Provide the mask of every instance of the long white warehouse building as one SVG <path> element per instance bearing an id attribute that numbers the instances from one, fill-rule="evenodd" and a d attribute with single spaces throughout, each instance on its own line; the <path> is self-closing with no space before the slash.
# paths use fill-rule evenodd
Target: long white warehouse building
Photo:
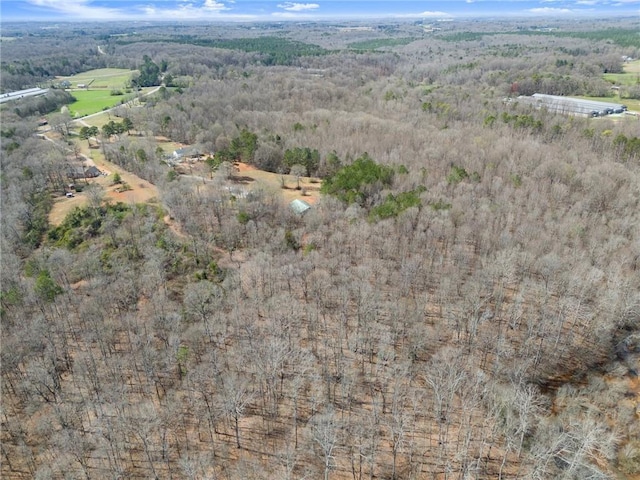
<path id="1" fill-rule="evenodd" d="M 17 91 L 5 93 L 0 96 L 0 103 L 3 103 L 22 98 L 43 95 L 47 93 L 50 89 L 34 88 Z"/>
<path id="2" fill-rule="evenodd" d="M 627 108 L 624 104 L 595 101 L 561 96 L 541 94 L 537 93 L 531 96 L 519 96 L 518 101 L 525 102 L 539 108 L 545 108 L 550 111 L 557 113 L 595 117 L 626 112 Z"/>

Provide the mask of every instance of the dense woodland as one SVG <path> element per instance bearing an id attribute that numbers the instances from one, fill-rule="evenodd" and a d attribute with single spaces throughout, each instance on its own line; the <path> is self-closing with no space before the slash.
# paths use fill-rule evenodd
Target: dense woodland
<path id="1" fill-rule="evenodd" d="M 65 150 L 34 135 L 39 118 L 68 100 L 63 92 L 43 106 L 30 100 L 2 107 L 1 473 L 3 478 L 378 479 L 628 479 L 640 476 L 639 362 L 640 337 L 640 124 L 637 119 L 563 117 L 505 100 L 519 94 L 614 95 L 601 74 L 623 70 L 623 57 L 640 58 L 637 20 L 552 24 L 562 35 L 520 22 L 446 22 L 432 30 L 419 23 L 373 24 L 370 29 L 328 24 L 130 26 L 103 24 L 87 32 L 76 26 L 2 25 L 2 75 L 2 91 L 52 83 L 54 77 L 101 67 L 137 68 L 154 61 L 172 81 L 137 108 L 119 107 L 114 114 L 146 135 L 103 134 L 103 150 L 108 159 L 158 186 L 161 198 L 150 204 L 111 204 L 94 188 L 88 202 L 55 227 L 47 219 L 68 158 Z M 227 187 L 230 163 L 240 160 L 270 172 L 322 178 L 322 198 L 305 215 L 294 214 L 277 189 L 255 188 L 247 196 L 234 196 Z M 163 160 L 153 135 L 161 135 L 211 153 L 212 182 L 204 183 L 177 174 Z M 71 120 L 54 112 L 49 122 L 67 138 Z M 637 98 L 638 86 L 622 87 L 620 98 Z"/>

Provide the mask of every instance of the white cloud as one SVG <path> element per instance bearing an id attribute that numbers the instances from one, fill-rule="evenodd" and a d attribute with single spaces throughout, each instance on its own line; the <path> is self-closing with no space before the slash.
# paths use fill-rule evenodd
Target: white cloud
<path id="1" fill-rule="evenodd" d="M 427 11 L 417 14 L 422 17 L 450 17 L 451 15 L 445 12 L 439 11 Z"/>
<path id="2" fill-rule="evenodd" d="M 571 9 L 562 8 L 544 7 L 534 8 L 527 10 L 530 13 L 538 15 L 544 15 L 563 14 L 574 13 Z"/>
<path id="3" fill-rule="evenodd" d="M 440 11 L 424 11 L 426 12 L 416 13 L 400 14 L 390 15 L 394 18 L 408 18 L 406 19 L 413 18 L 450 18 L 453 16 L 448 13 Z"/>
<path id="4" fill-rule="evenodd" d="M 243 13 L 235 13 L 228 5 L 235 3 L 234 0 L 180 0 L 168 2 L 149 0 L 136 5 L 133 1 L 112 2 L 110 7 L 96 5 L 95 0 L 25 0 L 31 5 L 48 10 L 49 14 L 71 20 L 127 20 L 140 19 L 158 21 L 164 21 L 173 19 L 186 20 L 207 20 L 244 21 L 248 22 L 259 20 L 259 16 Z"/>
<path id="5" fill-rule="evenodd" d="M 229 9 L 224 5 L 224 4 L 215 0 L 205 0 L 203 7 L 204 9 L 211 10 L 220 11 Z"/>
<path id="6" fill-rule="evenodd" d="M 49 9 L 57 13 L 67 15 L 73 18 L 82 19 L 101 19 L 106 20 L 126 18 L 126 14 L 118 9 L 91 5 L 91 0 L 26 0 L 32 5 Z"/>
<path id="7" fill-rule="evenodd" d="M 277 5 L 278 7 L 291 12 L 299 12 L 313 10 L 318 9 L 321 5 L 314 3 L 301 3 L 285 2 L 285 3 Z"/>
<path id="8" fill-rule="evenodd" d="M 46 0 L 22 0 L 54 18 L 62 18 L 70 20 L 169 20 L 173 19 L 190 20 L 256 21 L 271 18 L 286 19 L 336 18 L 329 8 L 322 8 L 319 0 L 303 1 L 283 1 L 270 3 L 271 9 L 258 9 L 251 13 L 237 0 Z M 615 10 L 640 6 L 640 0 L 538 0 L 541 7 L 521 11 L 530 15 L 584 15 L 595 12 L 599 7 Z M 346 16 L 356 18 L 367 18 L 375 16 L 408 19 L 451 19 L 452 15 L 442 11 L 426 11 L 419 13 L 393 14 L 392 10 L 381 14 L 353 13 Z M 465 0 L 466 4 L 481 5 L 482 0 Z M 516 6 L 521 0 L 512 0 Z M 269 12 L 273 7 L 277 7 L 275 12 Z M 387 2 L 391 9 L 394 2 Z"/>
<path id="9" fill-rule="evenodd" d="M 157 12 L 155 6 L 151 5 L 146 5 L 148 6 L 143 6 L 141 7 L 141 11 L 146 15 L 152 16 L 156 14 Z"/>

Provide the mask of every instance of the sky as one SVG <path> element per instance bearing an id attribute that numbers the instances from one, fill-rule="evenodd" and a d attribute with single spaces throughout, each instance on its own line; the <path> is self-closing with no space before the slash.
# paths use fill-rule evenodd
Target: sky
<path id="1" fill-rule="evenodd" d="M 484 0 L 446 0 L 432 1 L 410 0 L 315 0 L 307 1 L 201 0 L 0 0 L 0 21 L 103 21 L 126 20 L 149 21 L 266 21 L 351 20 L 373 18 L 408 19 L 448 19 L 491 16 L 530 17 L 588 17 L 617 16 L 640 17 L 640 0 L 510 0 L 506 1 Z"/>

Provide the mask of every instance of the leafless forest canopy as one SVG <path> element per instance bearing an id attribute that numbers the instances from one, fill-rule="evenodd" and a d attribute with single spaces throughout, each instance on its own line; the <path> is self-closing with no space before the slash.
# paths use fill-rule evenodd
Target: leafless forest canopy
<path id="1" fill-rule="evenodd" d="M 640 334 L 640 125 L 637 117 L 593 119 L 558 115 L 505 99 L 532 93 L 638 99 L 640 85 L 629 84 L 614 92 L 602 74 L 623 72 L 623 58 L 640 58 L 637 19 L 564 23 L 490 22 L 234 25 L 97 25 L 94 31 L 72 24 L 44 30 L 37 25 L 3 24 L 2 92 L 54 82 L 54 77 L 102 67 L 140 68 L 146 57 L 162 68 L 164 86 L 136 107 L 118 107 L 110 118 L 131 121 L 132 132 L 100 136 L 105 158 L 157 186 L 160 197 L 148 204 L 107 203 L 98 188 L 88 189 L 88 202 L 56 226 L 47 220 L 54 201 L 64 190 L 64 173 L 80 127 L 58 112 L 47 118 L 60 135 L 47 142 L 35 136 L 38 119 L 67 100 L 64 94 L 2 106 L 1 474 L 3 478 L 316 479 L 631 479 L 640 476 L 639 368 Z M 248 195 L 234 195 L 228 185 L 235 177 L 225 161 L 241 161 L 279 174 L 291 184 L 293 175 L 324 179 L 323 195 L 304 216 L 292 212 L 278 188 L 254 187 Z M 159 136 L 210 152 L 211 181 L 180 175 L 164 162 Z M 372 164 L 386 176 L 350 191 L 332 192 L 350 165 Z M 311 152 L 302 168 L 291 164 L 296 152 Z"/>

